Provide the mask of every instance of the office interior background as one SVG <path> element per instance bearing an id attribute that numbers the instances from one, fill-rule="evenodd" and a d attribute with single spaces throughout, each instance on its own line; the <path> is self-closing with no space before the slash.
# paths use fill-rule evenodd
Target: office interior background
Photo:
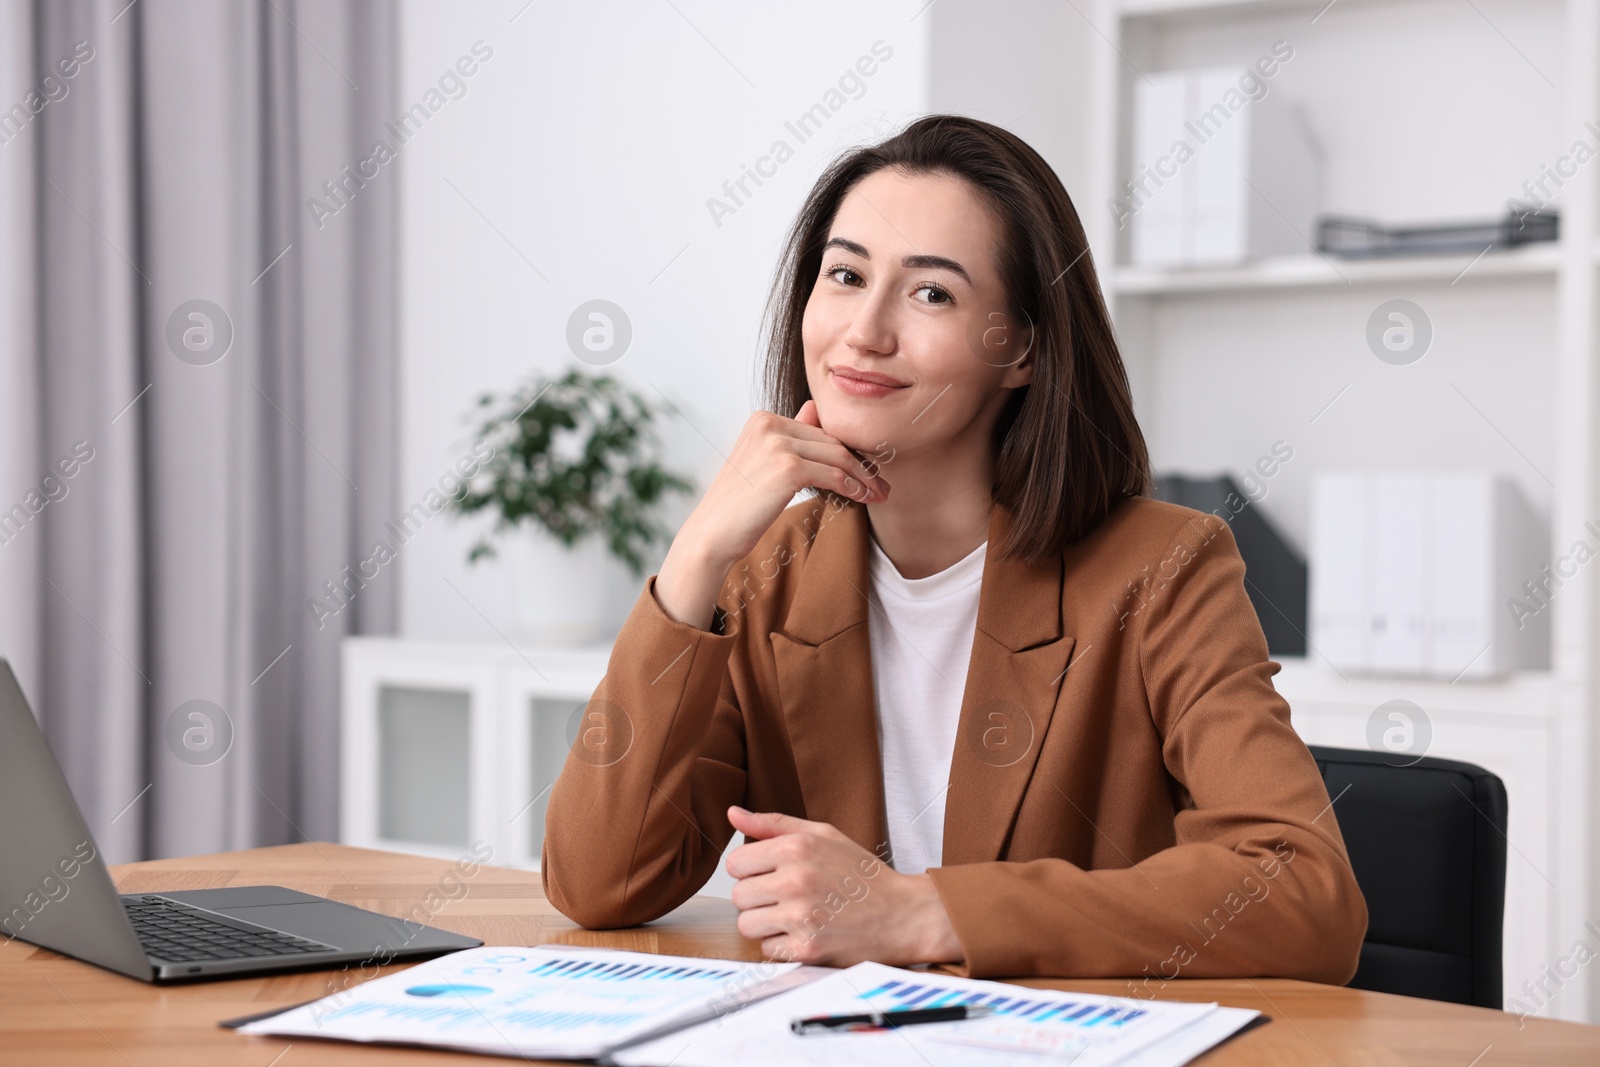
<path id="1" fill-rule="evenodd" d="M 1592 0 L 898 0 L 879 4 L 743 5 L 702 0 L 220 3 L 174 0 L 2 0 L 0 26 L 0 639 L 111 862 L 313 839 L 455 856 L 485 840 L 501 864 L 536 866 L 545 799 L 617 629 L 666 546 L 645 544 L 634 571 L 552 476 L 543 485 L 560 514 L 501 530 L 512 496 L 458 506 L 511 452 L 517 418 L 482 433 L 493 412 L 578 418 L 579 429 L 539 443 L 543 473 L 576 470 L 602 375 L 643 402 L 641 463 L 693 485 L 650 504 L 669 533 L 713 476 L 754 405 L 763 308 L 784 233 L 814 179 L 836 154 L 932 111 L 975 115 L 1018 133 L 1054 166 L 1085 221 L 1163 490 L 1257 528 L 1256 598 L 1297 728 L 1308 742 L 1471 760 L 1503 777 L 1510 797 L 1504 987 L 1548 1016 L 1600 1022 L 1598 951 L 1596 551 L 1600 551 L 1595 278 L 1600 140 L 1600 11 Z M 597 529 L 568 547 L 550 530 L 572 517 Z"/>

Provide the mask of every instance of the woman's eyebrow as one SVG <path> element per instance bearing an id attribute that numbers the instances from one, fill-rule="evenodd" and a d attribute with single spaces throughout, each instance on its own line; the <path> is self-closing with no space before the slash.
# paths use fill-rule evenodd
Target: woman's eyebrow
<path id="1" fill-rule="evenodd" d="M 960 275 L 968 284 L 972 284 L 970 276 L 964 267 L 958 262 L 950 258 L 934 255 L 919 254 L 903 257 L 902 266 L 915 269 L 945 269 Z M 824 249 L 837 246 L 870 261 L 871 256 L 865 247 L 854 241 L 841 237 L 834 237 L 825 242 Z"/>

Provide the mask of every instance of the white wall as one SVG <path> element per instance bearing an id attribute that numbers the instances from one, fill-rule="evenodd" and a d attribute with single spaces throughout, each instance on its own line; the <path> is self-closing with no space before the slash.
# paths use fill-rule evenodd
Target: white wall
<path id="1" fill-rule="evenodd" d="M 1105 46 L 1082 12 L 1057 0 L 1008 0 L 1003 4 L 973 0 L 942 0 L 923 17 L 931 22 L 930 111 L 966 114 L 1002 126 L 1027 142 L 1054 168 L 1082 216 L 1095 209 L 1087 195 L 1089 177 L 1087 71 L 1091 48 Z"/>
<path id="2" fill-rule="evenodd" d="M 665 427 L 669 462 L 706 486 L 752 408 L 758 323 L 783 234 L 819 171 L 847 144 L 877 139 L 926 110 L 929 18 L 921 0 L 865 5 L 831 1 L 800 6 L 642 0 L 596 5 L 535 3 L 519 13 L 525 0 L 463 3 L 405 0 L 401 99 L 413 103 L 480 38 L 494 53 L 467 82 L 466 96 L 446 102 L 399 152 L 396 177 L 402 182 L 402 491 L 408 507 L 464 452 L 470 440 L 464 415 L 480 391 L 507 389 L 523 375 L 577 364 L 564 342 L 567 318 L 580 303 L 600 297 L 619 304 L 633 321 L 634 342 L 612 371 L 651 399 L 669 396 L 688 418 Z M 409 637 L 500 641 L 497 631 L 517 638 L 517 613 L 504 565 L 464 563 L 473 532 L 441 515 L 399 553 L 402 633 Z M 784 124 L 816 103 L 880 39 L 894 52 L 813 138 L 801 145 Z M 781 137 L 797 154 L 718 227 L 705 203 Z M 572 562 L 552 548 L 533 561 L 537 589 L 580 614 Z M 616 622 L 639 587 L 620 567 L 612 567 L 609 613 Z"/>

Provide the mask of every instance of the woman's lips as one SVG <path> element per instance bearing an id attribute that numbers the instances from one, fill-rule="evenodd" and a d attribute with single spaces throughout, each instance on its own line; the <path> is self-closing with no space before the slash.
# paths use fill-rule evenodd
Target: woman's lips
<path id="1" fill-rule="evenodd" d="M 878 398 L 908 387 L 887 376 L 866 372 L 855 372 L 841 368 L 834 368 L 830 372 L 835 384 L 841 391 L 850 395 L 871 398 Z"/>

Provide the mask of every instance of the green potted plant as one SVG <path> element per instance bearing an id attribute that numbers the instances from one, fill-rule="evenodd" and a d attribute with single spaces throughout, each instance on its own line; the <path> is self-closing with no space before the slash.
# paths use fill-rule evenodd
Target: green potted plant
<path id="1" fill-rule="evenodd" d="M 482 394 L 476 403 L 476 452 L 491 454 L 450 507 L 461 516 L 493 514 L 492 528 L 472 546 L 467 559 L 474 562 L 501 554 L 497 548 L 526 547 L 533 538 L 511 536 L 539 530 L 582 557 L 584 545 L 601 546 L 610 557 L 625 564 L 636 580 L 643 573 L 652 548 L 670 541 L 672 532 L 658 514 L 670 495 L 691 492 L 692 483 L 660 463 L 660 444 L 653 425 L 661 410 L 608 374 L 572 369 L 557 377 L 535 376 L 507 395 Z M 520 557 L 526 589 L 518 590 L 519 608 L 535 607 L 528 599 L 564 601 L 546 615 L 558 620 L 565 610 L 570 623 L 562 627 L 565 636 L 596 629 L 590 618 L 604 576 L 584 573 L 580 560 L 547 557 L 541 561 Z M 552 625 L 532 627 L 551 638 Z"/>

